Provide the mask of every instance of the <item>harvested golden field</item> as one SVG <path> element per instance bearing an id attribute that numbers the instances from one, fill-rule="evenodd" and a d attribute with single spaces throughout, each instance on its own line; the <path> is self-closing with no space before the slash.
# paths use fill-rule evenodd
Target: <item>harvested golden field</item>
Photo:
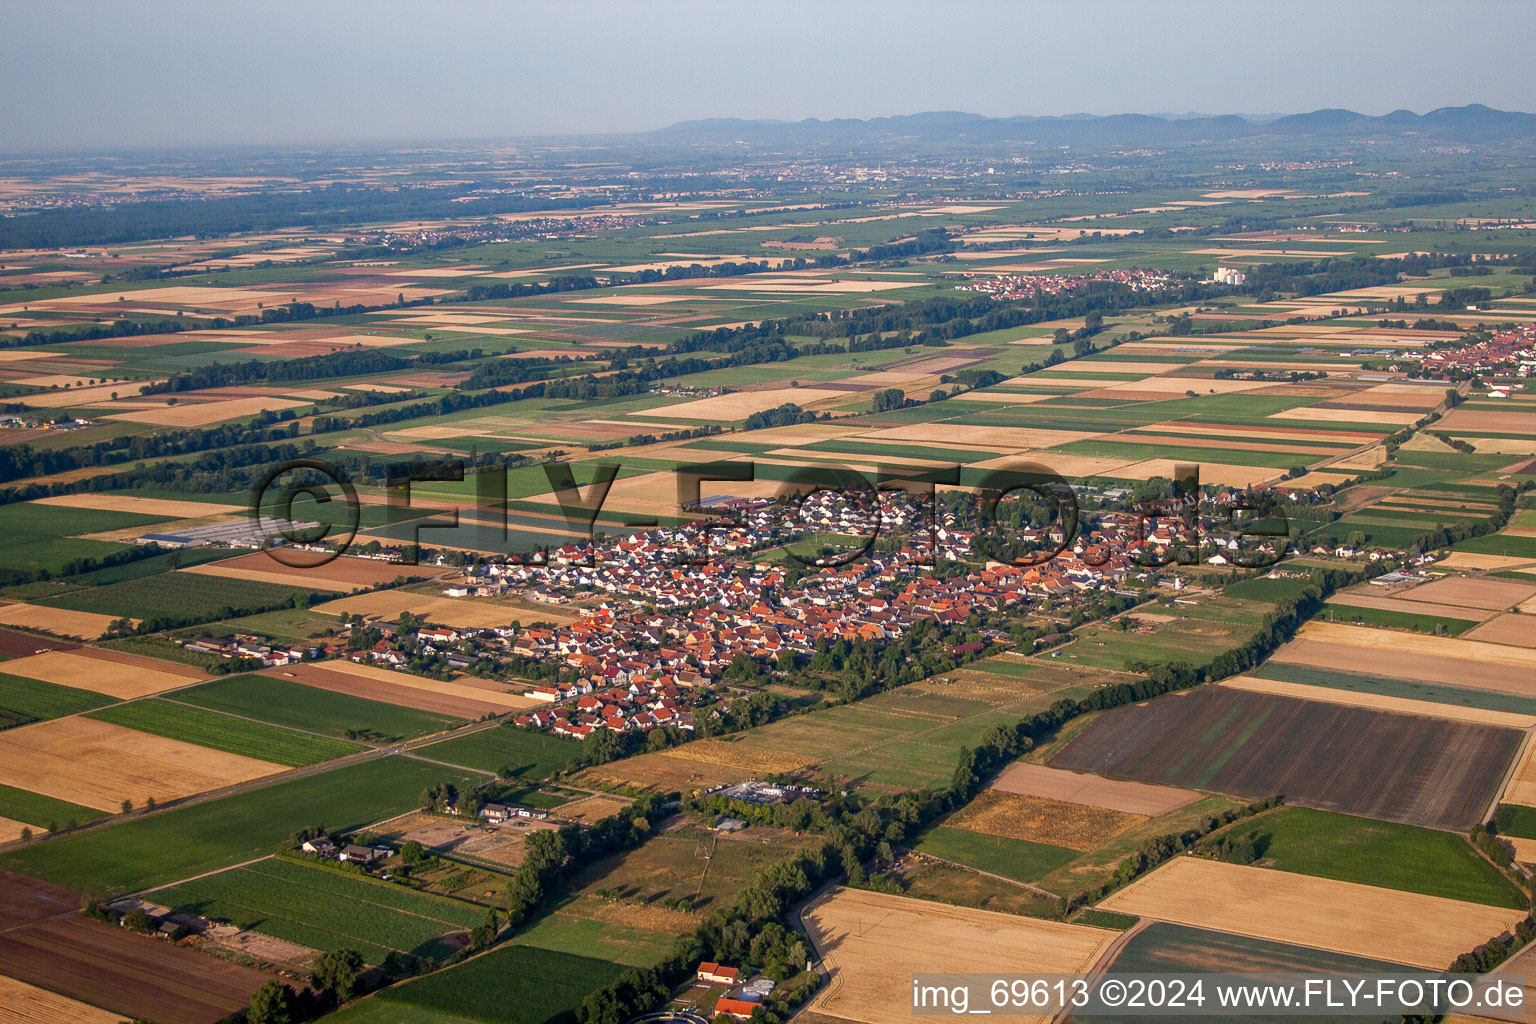
<path id="1" fill-rule="evenodd" d="M 155 381 L 145 380 L 79 388 L 53 390 L 20 396 L 11 400 L 24 404 L 30 408 L 47 408 L 76 407 L 105 402 L 109 408 L 115 393 L 125 399 L 138 396 L 140 387 L 154 383 L 163 383 L 162 379 Z"/>
<path id="2" fill-rule="evenodd" d="M 679 474 L 663 471 L 621 478 L 613 483 L 603 503 L 604 511 L 629 512 L 647 516 L 677 516 L 682 514 L 679 505 Z M 759 479 L 740 482 L 700 481 L 700 497 L 707 497 L 713 494 L 727 494 L 745 498 L 774 497 L 782 485 L 780 480 Z M 558 499 L 552 492 L 528 497 L 527 501 L 558 510 Z M 719 458 L 720 452 L 709 452 L 709 457 Z M 647 450 L 644 457 L 651 458 L 655 452 Z"/>
<path id="3" fill-rule="evenodd" d="M 125 700 L 205 681 L 209 676 L 192 666 L 139 657 L 116 651 L 93 648 L 79 648 L 67 651 L 50 651 L 5 662 L 5 673 L 92 691 Z"/>
<path id="4" fill-rule="evenodd" d="M 1455 957 L 1510 928 L 1525 915 L 1519 911 L 1303 875 L 1180 856 L 1102 901 L 1099 908 L 1177 923 L 1433 969 L 1444 969 Z"/>
<path id="5" fill-rule="evenodd" d="M 1299 635 L 1306 639 L 1348 645 L 1367 651 L 1383 650 L 1432 657 L 1463 659 L 1475 662 L 1481 666 L 1499 666 L 1528 670 L 1536 681 L 1536 651 L 1515 650 L 1507 646 L 1454 637 L 1444 637 L 1388 631 L 1312 620 L 1302 627 Z"/>
<path id="6" fill-rule="evenodd" d="M 1168 376 L 1164 377 L 1150 377 L 1137 381 L 1128 381 L 1106 385 L 1104 381 L 1096 381 L 1099 391 L 1112 395 L 1124 392 L 1148 392 L 1163 396 L 1178 396 L 1192 390 L 1200 394 L 1214 393 L 1218 394 L 1239 393 L 1268 387 L 1270 382 L 1247 380 Z M 1089 368 L 1088 364 L 1084 364 L 1085 369 Z"/>
<path id="7" fill-rule="evenodd" d="M 743 782 L 758 776 L 764 772 L 689 756 L 685 751 L 703 741 L 695 741 L 678 750 L 644 754 L 583 770 L 574 778 L 579 784 L 584 780 L 601 784 L 631 786 L 641 790 L 662 792 L 677 790 L 685 793 L 715 786 Z M 799 764 L 781 769 L 788 772 Z"/>
<path id="8" fill-rule="evenodd" d="M 117 811 L 125 798 L 140 807 L 151 797 L 162 802 L 289 770 L 282 765 L 219 751 L 96 720 L 77 716 L 17 727 L 0 733 L 0 783 L 99 809 Z"/>
<path id="9" fill-rule="evenodd" d="M 850 393 L 845 391 L 803 387 L 723 394 L 673 405 L 660 406 L 649 410 L 638 410 L 632 415 L 650 418 L 675 418 L 726 422 L 744 419 L 754 413 L 773 409 L 790 402 L 807 409 L 816 403 L 848 398 Z"/>
<path id="10" fill-rule="evenodd" d="M 1094 849 L 1113 837 L 1148 819 L 1142 815 L 996 790 L 987 790 L 945 823 L 950 826 L 986 834 L 1049 844 L 1085 851 Z"/>
<path id="11" fill-rule="evenodd" d="M 1469 639 L 1526 648 L 1536 648 L 1536 616 L 1519 613 L 1504 613 L 1464 634 Z"/>
<path id="12" fill-rule="evenodd" d="M 1330 409 L 1313 406 L 1304 406 L 1271 414 L 1268 418 L 1279 420 L 1305 420 L 1319 422 L 1337 422 L 1379 424 L 1401 426 L 1412 424 L 1422 417 L 1423 413 L 1374 410 Z"/>
<path id="13" fill-rule="evenodd" d="M 1446 577 L 1420 585 L 1398 595 L 1404 600 L 1430 602 L 1489 610 L 1506 610 L 1536 597 L 1536 585 L 1506 580 L 1472 577 Z"/>
<path id="14" fill-rule="evenodd" d="M 1487 570 L 1491 571 L 1508 570 L 1523 571 L 1536 567 L 1536 558 L 1495 555 L 1456 550 L 1452 552 L 1437 564 L 1442 567 L 1453 569 Z"/>
<path id="15" fill-rule="evenodd" d="M 26 627 L 41 630 L 61 636 L 68 636 L 86 640 L 93 640 L 102 635 L 116 618 L 109 615 L 60 609 L 23 603 L 9 603 L 0 606 L 0 624 Z"/>
<path id="16" fill-rule="evenodd" d="M 506 711 L 519 711 L 539 705 L 539 701 L 509 692 L 500 684 L 466 677 L 448 682 L 388 669 L 341 660 L 324 662 L 325 670 L 364 679 L 492 705 Z"/>
<path id="17" fill-rule="evenodd" d="M 0 1024 L 121 1024 L 124 1016 L 0 975 Z"/>
<path id="18" fill-rule="evenodd" d="M 543 610 L 466 598 L 450 598 L 401 590 L 387 590 L 348 597 L 316 606 L 316 610 L 328 614 L 360 614 L 365 617 L 396 621 L 401 613 L 408 611 L 431 623 L 451 627 L 484 628 L 509 626 L 515 619 L 527 624 L 538 621 L 562 623 L 574 621 L 579 615 L 551 607 L 547 613 Z"/>
<path id="19" fill-rule="evenodd" d="M 391 582 L 397 578 L 417 576 L 428 577 L 441 575 L 445 570 L 386 562 L 375 559 L 340 557 L 320 566 L 309 568 L 284 566 L 265 552 L 254 552 L 215 562 L 198 565 L 180 571 L 275 583 L 292 586 L 348 591 Z"/>
<path id="20" fill-rule="evenodd" d="M 1536 726 L 1536 716 L 1406 698 L 1394 697 L 1368 692 L 1302 684 L 1245 676 L 1235 676 L 1222 681 L 1221 685 L 1229 688 L 1343 705 L 1523 729 Z"/>
<path id="21" fill-rule="evenodd" d="M 1104 777 L 1024 762 L 1015 762 L 998 775 L 988 787 L 993 790 L 1038 797 L 1101 808 L 1139 816 L 1154 817 L 1171 811 L 1200 799 L 1200 793 L 1171 787 L 1109 779 Z"/>
<path id="22" fill-rule="evenodd" d="M 130 422 L 168 426 L 195 427 L 258 414 L 265 411 L 297 408 L 307 406 L 307 402 L 283 398 L 274 395 L 270 397 L 238 398 L 212 402 L 179 404 L 131 412 L 107 414 L 106 418 Z"/>
<path id="23" fill-rule="evenodd" d="M 603 794 L 591 796 L 573 801 L 563 805 L 553 812 L 560 818 L 587 824 L 612 816 L 631 803 L 630 799 Z"/>
<path id="24" fill-rule="evenodd" d="M 953 906 L 875 892 L 838 888 L 813 900 L 802 913 L 806 929 L 829 974 L 829 982 L 807 1007 L 813 1012 L 870 1024 L 886 1024 L 911 1017 L 912 975 L 921 972 L 973 972 L 987 967 L 1015 974 L 1086 972 L 1120 933 L 1107 930 Z"/>
<path id="25" fill-rule="evenodd" d="M 1381 593 L 1379 588 L 1373 587 L 1369 590 L 1339 592 L 1328 600 L 1328 604 L 1342 607 L 1373 609 L 1438 616 L 1444 618 L 1474 621 L 1481 621 L 1492 615 L 1486 610 L 1456 605 L 1413 600 L 1410 596 L 1414 591 L 1391 595 Z"/>
<path id="26" fill-rule="evenodd" d="M 24 829 L 30 829 L 35 832 L 39 830 L 39 826 L 33 823 L 23 822 L 8 818 L 0 817 L 0 844 L 8 843 L 20 838 Z"/>
<path id="27" fill-rule="evenodd" d="M 34 504 L 109 511 L 116 511 L 181 519 L 194 519 L 232 513 L 240 513 L 245 510 L 239 506 L 209 502 L 146 498 L 129 495 L 94 493 L 81 493 L 36 499 Z"/>
<path id="28" fill-rule="evenodd" d="M 328 666 L 334 666 L 337 662 L 321 663 L 304 663 L 281 669 L 271 670 L 265 674 L 291 679 L 307 686 L 429 712 L 467 719 L 476 719 L 488 714 L 501 714 L 506 709 L 480 699 L 466 699 L 437 691 L 421 689 L 388 681 L 331 670 Z M 393 676 L 404 677 L 404 673 L 389 673 Z"/>
<path id="29" fill-rule="evenodd" d="M 946 444 L 995 446 L 1020 449 L 1044 448 L 1065 444 L 1095 436 L 1096 432 L 1089 431 L 981 426 L 939 422 L 897 427 L 861 434 L 858 440 L 876 442 L 903 440 L 942 445 Z"/>
<path id="30" fill-rule="evenodd" d="M 1504 801 L 1529 806 L 1536 806 L 1536 744 L 1527 739 L 1524 750 L 1511 776 L 1501 799 Z"/>
<path id="31" fill-rule="evenodd" d="M 668 909 L 659 905 L 647 905 L 599 900 L 589 896 L 580 896 L 561 906 L 555 913 L 562 917 L 585 920 L 648 932 L 676 935 L 690 934 L 698 928 L 699 917 L 685 911 Z"/>
<path id="32" fill-rule="evenodd" d="M 1274 662 L 1329 669 L 1345 666 L 1366 666 L 1372 675 L 1536 696 L 1536 680 L 1527 667 L 1496 664 L 1478 664 L 1470 653 L 1465 656 L 1440 656 L 1388 648 L 1368 649 L 1350 643 L 1321 641 L 1303 636 L 1287 644 L 1272 655 Z M 1398 631 L 1379 630 L 1386 637 L 1391 638 L 1409 635 Z M 1491 644 L 1483 644 L 1478 647 L 1498 647 Z"/>
<path id="33" fill-rule="evenodd" d="M 1240 487 L 1271 481 L 1279 478 L 1284 471 L 1271 468 L 1210 462 L 1202 462 L 1200 466 L 1200 479 L 1205 482 Z M 1164 459 L 1153 459 L 1119 467 L 1108 474 L 1118 478 L 1144 480 L 1157 476 L 1172 477 L 1180 460 Z"/>

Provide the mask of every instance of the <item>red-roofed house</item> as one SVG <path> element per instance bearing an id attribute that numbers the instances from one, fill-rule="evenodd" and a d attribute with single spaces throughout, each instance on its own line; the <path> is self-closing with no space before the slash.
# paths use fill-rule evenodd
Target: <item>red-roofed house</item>
<path id="1" fill-rule="evenodd" d="M 754 1011 L 760 1008 L 761 1004 L 749 1002 L 743 1000 L 727 998 L 722 998 L 716 1003 L 715 1014 L 723 1014 L 737 1020 L 748 1020 Z"/>
<path id="2" fill-rule="evenodd" d="M 712 962 L 700 962 L 697 971 L 697 980 L 726 985 L 734 985 L 739 975 L 739 968 L 725 966 Z"/>

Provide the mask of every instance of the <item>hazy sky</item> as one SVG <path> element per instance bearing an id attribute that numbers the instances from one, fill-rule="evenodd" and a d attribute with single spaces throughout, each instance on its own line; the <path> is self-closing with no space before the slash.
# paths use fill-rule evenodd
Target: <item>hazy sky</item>
<path id="1" fill-rule="evenodd" d="M 1536 81 L 1528 47 L 1536 35 L 1536 3 L 1325 0 L 1190 2 L 853 2 L 640 0 L 574 3 L 465 0 L 0 0 L 0 151 L 116 146 L 455 138 L 648 129 L 699 117 L 801 118 L 864 117 L 954 108 L 991 115 L 1144 112 L 1297 112 L 1336 105 L 1372 113 L 1479 102 L 1507 109 L 1536 110 Z"/>

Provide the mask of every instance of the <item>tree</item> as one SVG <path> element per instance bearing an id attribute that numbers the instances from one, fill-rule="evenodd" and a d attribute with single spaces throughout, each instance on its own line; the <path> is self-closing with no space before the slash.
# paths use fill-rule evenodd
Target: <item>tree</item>
<path id="1" fill-rule="evenodd" d="M 364 965 L 364 959 L 358 951 L 347 949 L 338 949 L 321 953 L 315 960 L 310 978 L 311 984 L 318 989 L 331 994 L 336 1001 L 344 1001 L 355 995 Z"/>
<path id="2" fill-rule="evenodd" d="M 133 808 L 133 802 L 129 799 L 124 799 L 121 803 L 121 812 L 125 814 L 131 812 Z"/>
<path id="3" fill-rule="evenodd" d="M 253 995 L 247 1017 L 247 1024 L 292 1024 L 294 1017 L 294 999 L 293 994 L 286 984 L 276 979 L 270 979 Z"/>
<path id="4" fill-rule="evenodd" d="M 124 915 L 122 921 L 123 926 L 142 934 L 147 934 L 153 930 L 153 926 L 147 914 L 141 908 L 134 908 Z"/>

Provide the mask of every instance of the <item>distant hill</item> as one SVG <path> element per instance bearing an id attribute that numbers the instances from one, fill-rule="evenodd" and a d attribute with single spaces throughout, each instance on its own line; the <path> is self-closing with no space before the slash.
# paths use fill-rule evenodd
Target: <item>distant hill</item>
<path id="1" fill-rule="evenodd" d="M 1403 109 L 1378 117 L 1343 109 L 1325 109 L 1304 113 L 1252 119 L 1236 115 L 1144 115 L 1140 114 L 994 117 L 955 111 L 940 111 L 880 118 L 788 121 L 720 118 L 682 122 L 643 135 L 654 142 L 763 146 L 862 146 L 902 143 L 1032 143 L 1044 146 L 1154 146 L 1233 141 L 1419 139 L 1480 144 L 1536 140 L 1536 115 L 1496 110 L 1479 104 L 1465 106 L 1440 108 L 1421 115 Z"/>

